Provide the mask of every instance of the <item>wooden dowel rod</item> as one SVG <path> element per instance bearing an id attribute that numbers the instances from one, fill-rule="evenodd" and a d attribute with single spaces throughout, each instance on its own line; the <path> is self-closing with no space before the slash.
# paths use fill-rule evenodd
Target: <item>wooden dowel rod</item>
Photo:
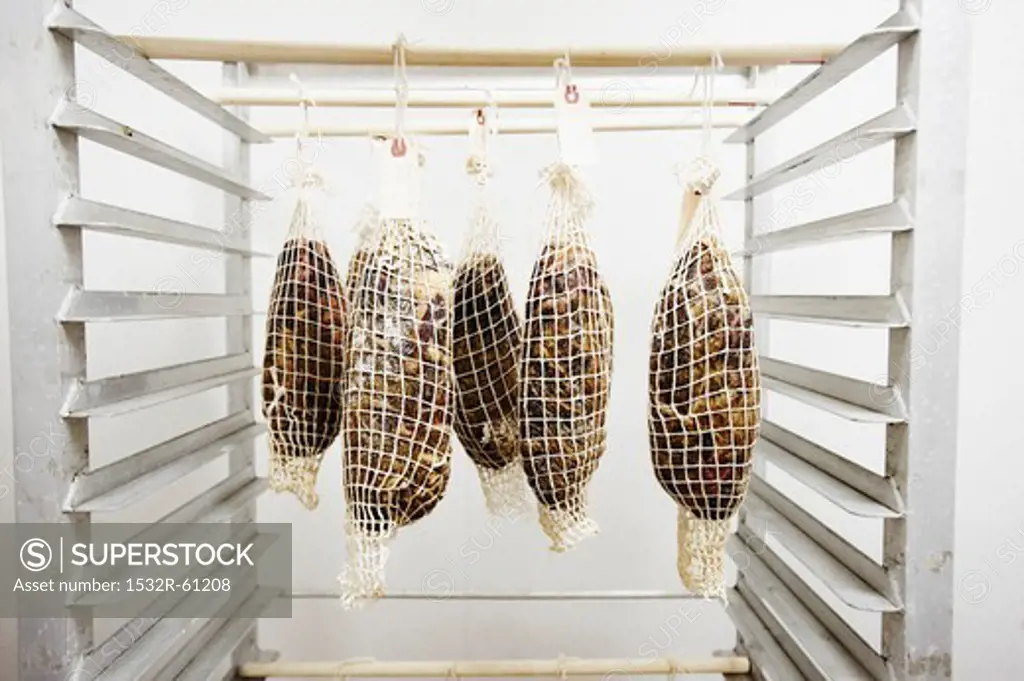
<path id="1" fill-rule="evenodd" d="M 592 129 L 596 132 L 617 132 L 673 130 L 699 130 L 702 126 L 701 120 L 695 116 L 690 120 L 681 120 L 677 117 L 661 118 L 651 117 L 647 120 L 612 114 L 593 122 Z M 350 124 L 312 124 L 310 136 L 337 137 L 363 137 L 379 135 L 386 136 L 394 133 L 394 123 L 388 123 L 377 126 Z M 457 121 L 415 124 L 406 124 L 406 131 L 410 137 L 449 136 L 468 135 L 468 120 L 464 122 Z M 554 121 L 549 119 L 533 120 L 498 120 L 498 135 L 521 134 L 543 134 L 554 133 L 556 129 Z M 298 125 L 274 125 L 260 127 L 261 131 L 272 137 L 292 137 L 298 133 Z M 729 117 L 723 116 L 712 121 L 712 127 L 729 129 L 741 126 L 750 117 L 738 116 Z"/>
<path id="2" fill-rule="evenodd" d="M 703 105 L 703 97 L 668 90 L 658 91 L 634 89 L 624 81 L 613 81 L 604 85 L 585 89 L 591 104 L 594 108 L 698 107 Z M 299 106 L 300 98 L 296 88 L 224 88 L 207 92 L 210 99 L 225 105 L 264 106 Z M 306 90 L 305 97 L 320 107 L 391 107 L 397 103 L 394 89 L 361 90 Z M 410 90 L 408 105 L 413 108 L 469 108 L 486 106 L 489 102 L 487 95 L 479 90 Z M 494 103 L 500 108 L 536 108 L 553 106 L 553 93 L 549 89 L 525 91 L 494 91 Z M 714 105 L 720 107 L 746 107 L 767 105 L 774 101 L 774 95 L 770 92 L 738 89 L 731 92 L 716 93 Z"/>
<path id="3" fill-rule="evenodd" d="M 746 674 L 751 670 L 747 657 L 731 656 L 727 657 L 640 659 L 610 659 L 480 660 L 436 661 L 364 661 L 254 662 L 241 665 L 237 673 L 240 678 L 346 678 L 399 677 L 414 678 L 487 677 L 590 676 L 616 675 L 622 677 L 637 675 L 704 674 Z"/>
<path id="4" fill-rule="evenodd" d="M 148 35 L 144 36 L 119 35 L 118 39 L 135 46 L 150 58 L 200 61 L 245 62 L 258 64 L 293 63 L 392 66 L 393 49 L 391 44 L 361 45 L 255 40 L 231 40 Z M 659 67 L 690 67 L 707 65 L 717 51 L 727 67 L 769 66 L 796 63 L 823 63 L 838 53 L 845 45 L 816 43 L 796 44 L 778 43 L 710 46 L 690 45 L 674 46 L 666 55 L 663 46 L 624 48 L 572 48 L 569 52 L 573 67 L 617 67 L 653 69 Z M 409 66 L 514 67 L 550 68 L 555 60 L 565 54 L 565 48 L 518 49 L 512 48 L 497 49 L 459 48 L 413 44 L 406 48 L 406 61 Z"/>
<path id="5" fill-rule="evenodd" d="M 707 600 L 694 593 L 660 591 L 596 591 L 530 592 L 443 592 L 433 593 L 426 591 L 393 591 L 380 595 L 380 600 L 427 601 L 435 602 L 442 601 L 638 601 L 661 600 Z M 286 599 L 338 599 L 342 595 L 337 591 L 303 591 L 280 595 Z"/>

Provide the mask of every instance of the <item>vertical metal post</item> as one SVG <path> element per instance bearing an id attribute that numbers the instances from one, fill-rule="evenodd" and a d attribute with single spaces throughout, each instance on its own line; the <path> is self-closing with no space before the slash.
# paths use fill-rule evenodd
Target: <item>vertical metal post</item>
<path id="1" fill-rule="evenodd" d="M 84 420 L 64 421 L 58 416 L 70 385 L 86 376 L 85 325 L 57 323 L 56 314 L 70 286 L 82 284 L 82 248 L 79 230 L 56 230 L 51 220 L 59 200 L 79 190 L 79 165 L 77 136 L 56 131 L 46 123 L 62 97 L 73 97 L 75 80 L 73 43 L 48 31 L 46 21 L 53 0 L 26 0 L 0 4 L 0 135 L 2 139 L 7 272 L 10 295 L 10 354 L 12 367 L 15 519 L 21 523 L 78 523 L 83 531 L 88 530 L 89 516 L 65 516 L 61 507 L 73 476 L 88 465 L 88 428 Z M 10 678 L 14 666 L 21 681 L 65 681 L 74 658 L 92 644 L 92 617 L 82 615 L 47 619 L 23 618 L 18 621 L 18 664 L 5 663 L 5 678 Z"/>
<path id="2" fill-rule="evenodd" d="M 748 295 L 762 295 L 767 293 L 770 287 L 770 273 L 769 264 L 764 256 L 758 256 L 757 238 L 760 232 L 771 229 L 771 224 L 759 228 L 757 224 L 758 216 L 765 212 L 763 207 L 771 201 L 769 194 L 744 199 L 744 222 L 743 243 L 745 251 L 744 259 L 743 284 Z M 750 183 L 757 173 L 756 150 L 757 139 L 752 139 L 745 144 L 745 183 Z M 762 319 L 760 326 L 756 330 L 756 348 L 759 356 L 767 356 L 769 348 L 768 320 Z M 751 67 L 747 76 L 747 86 L 754 89 L 765 80 L 769 70 L 764 67 Z M 765 477 L 765 463 L 756 456 L 753 465 L 754 469 L 761 477 Z M 768 398 L 766 393 L 761 396 L 763 414 L 767 408 Z"/>
<path id="3" fill-rule="evenodd" d="M 752 249 L 752 253 L 744 254 L 744 267 L 743 284 L 748 295 L 766 294 L 770 286 L 770 275 L 769 264 L 763 256 L 755 257 L 757 253 L 757 239 L 759 231 L 770 229 L 770 225 L 759 229 L 756 222 L 759 213 L 755 208 L 760 207 L 764 213 L 764 206 L 771 200 L 768 195 L 747 198 L 744 202 L 744 249 Z M 745 144 L 745 182 L 749 184 L 757 173 L 756 152 L 757 139 L 753 139 Z M 766 320 L 756 331 L 757 354 L 764 356 L 769 352 L 769 337 Z M 765 79 L 769 69 L 764 67 L 751 67 L 748 73 L 747 82 L 748 87 L 755 88 Z M 763 474 L 764 464 L 755 459 L 754 467 Z M 762 407 L 767 404 L 766 396 L 762 395 Z"/>
<path id="4" fill-rule="evenodd" d="M 247 295 L 252 306 L 251 259 L 249 255 L 224 253 L 225 261 L 225 293 Z M 223 166 L 243 183 L 249 183 L 250 167 L 250 144 L 232 133 L 224 131 Z M 224 231 L 238 235 L 251 244 L 250 201 L 225 193 L 224 206 Z M 252 358 L 252 316 L 244 315 L 226 319 L 227 354 L 246 353 Z M 229 413 L 245 411 L 254 419 L 253 402 L 253 388 L 250 382 L 240 382 L 229 387 Z M 255 476 L 254 443 L 250 440 L 244 445 L 235 449 L 231 455 L 231 474 L 244 469 L 250 469 Z M 243 84 L 247 71 L 246 64 L 226 63 L 222 66 L 224 87 L 234 87 Z M 232 111 L 243 120 L 247 119 L 247 108 L 233 106 Z"/>
<path id="5" fill-rule="evenodd" d="M 883 654 L 889 660 L 899 681 L 947 680 L 952 674 L 954 507 L 957 431 L 959 315 L 964 212 L 964 179 L 968 112 L 969 18 L 957 4 L 902 0 L 902 8 L 919 18 L 920 31 L 899 45 L 898 99 L 916 115 L 916 132 L 895 142 L 895 194 L 911 207 L 915 230 L 893 235 L 891 289 L 909 301 L 912 320 L 910 328 L 890 332 L 889 361 L 890 379 L 908 406 L 908 424 L 887 426 L 886 464 L 906 502 L 907 517 L 885 522 L 885 563 L 904 601 L 905 612 L 884 615 L 883 624 Z M 927 355 L 913 351 L 924 343 L 929 350 Z"/>
<path id="6" fill-rule="evenodd" d="M 225 292 L 246 295 L 252 310 L 252 277 L 250 256 L 225 254 Z M 250 180 L 250 144 L 230 132 L 224 131 L 223 166 L 246 185 Z M 225 193 L 225 221 L 223 229 L 230 234 L 239 234 L 251 245 L 251 206 L 250 201 Z M 248 315 L 226 319 L 227 354 L 246 353 L 253 359 L 252 341 L 253 337 L 252 317 Z M 255 420 L 253 385 L 247 381 L 229 387 L 228 401 L 229 413 L 247 412 L 251 420 Z M 230 475 L 246 469 L 255 478 L 255 445 L 251 439 L 230 454 Z M 237 665 L 253 660 L 257 654 L 256 625 L 232 654 L 232 664 Z M 243 85 L 248 75 L 248 66 L 243 63 L 225 63 L 222 67 L 222 78 L 225 88 Z M 251 502 L 246 510 L 239 518 L 240 522 L 256 521 L 255 502 Z M 244 120 L 248 120 L 248 107 L 231 107 L 232 112 Z"/>
<path id="7" fill-rule="evenodd" d="M 758 234 L 756 203 L 759 198 L 762 204 L 770 199 L 766 196 L 746 198 L 744 202 L 743 261 L 743 286 L 748 295 L 764 294 L 770 285 L 770 275 L 768 266 L 763 257 L 757 257 L 756 239 Z M 749 184 L 757 173 L 756 154 L 756 138 L 745 143 L 745 168 L 744 181 Z M 768 341 L 767 320 L 763 320 L 760 328 L 756 328 L 756 340 L 758 355 L 768 354 Z M 757 88 L 764 78 L 765 67 L 751 67 L 746 74 L 747 88 Z M 761 477 L 765 477 L 765 464 L 755 456 L 752 470 Z M 762 394 L 762 415 L 767 405 L 767 396 Z M 745 522 L 745 509 L 741 508 L 738 521 Z M 741 635 L 737 629 L 737 649 L 742 647 Z"/>

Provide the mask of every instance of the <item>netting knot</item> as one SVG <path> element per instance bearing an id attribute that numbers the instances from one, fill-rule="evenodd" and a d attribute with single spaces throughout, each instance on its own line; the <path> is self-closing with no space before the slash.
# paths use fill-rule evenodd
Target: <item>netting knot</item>
<path id="1" fill-rule="evenodd" d="M 720 170 L 707 156 L 696 156 L 689 164 L 677 171 L 680 183 L 686 190 L 693 191 L 699 195 L 705 196 L 709 193 L 721 174 Z"/>

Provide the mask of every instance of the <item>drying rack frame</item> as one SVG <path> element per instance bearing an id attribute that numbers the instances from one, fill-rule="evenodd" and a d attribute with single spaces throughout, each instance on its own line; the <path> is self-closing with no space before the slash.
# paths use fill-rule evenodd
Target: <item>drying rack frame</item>
<path id="1" fill-rule="evenodd" d="M 902 681 L 950 678 L 952 669 L 953 545 L 959 333 L 952 315 L 960 306 L 970 18 L 954 3 L 903 0 L 898 13 L 848 46 L 790 45 L 718 47 L 728 64 L 751 67 L 750 85 L 757 87 L 757 67 L 813 62 L 822 66 L 735 131 L 727 141 L 747 145 L 747 185 L 728 197 L 745 201 L 744 278 L 758 318 L 888 329 L 890 373 L 884 384 L 860 381 L 764 357 L 765 387 L 843 418 L 885 426 L 886 472 L 876 474 L 771 422 L 766 422 L 750 496 L 729 546 L 741 572 L 728 604 L 738 631 L 737 651 L 703 660 L 547 660 L 347 663 L 287 663 L 257 649 L 255 618 L 132 621 L 125 625 L 131 644 L 95 641 L 88 615 L 17 622 L 19 679 L 38 681 L 200 680 L 298 675 L 375 676 L 724 673 L 770 681 L 849 678 Z M 237 98 L 261 63 L 391 64 L 391 46 L 341 46 L 116 36 L 108 34 L 65 3 L 31 0 L 0 7 L 0 64 L 6 102 L 0 118 L 8 277 L 18 285 L 9 302 L 13 379 L 13 452 L 28 452 L 45 433 L 47 464 L 15 469 L 16 521 L 70 523 L 87 530 L 91 513 L 123 507 L 197 464 L 228 456 L 228 478 L 175 511 L 177 521 L 215 518 L 237 522 L 253 518 L 254 501 L 267 485 L 255 476 L 254 441 L 263 432 L 253 402 L 251 258 L 265 256 L 252 250 L 247 219 L 251 201 L 267 198 L 249 183 L 249 147 L 271 138 L 248 124 L 243 106 L 225 108 L 165 71 L 149 58 L 223 61 L 223 95 Z M 75 103 L 75 42 L 87 48 L 224 128 L 224 165 L 213 166 Z M 228 287 L 224 294 L 177 296 L 173 306 L 162 293 L 98 292 L 82 289 L 82 234 L 87 229 L 173 244 L 223 249 Z M 221 232 L 83 199 L 79 193 L 78 138 L 90 139 L 222 189 L 228 198 Z M 896 108 L 766 172 L 756 172 L 756 140 L 765 131 L 891 47 L 899 45 L 898 99 Z M 858 151 L 895 141 L 893 202 L 761 235 L 753 200 L 765 191 L 836 163 L 843 145 L 855 143 Z M 86 380 L 86 323 L 205 317 L 224 317 L 227 356 L 92 382 Z M 765 255 L 785 249 L 879 233 L 892 234 L 891 289 L 887 296 L 781 296 L 761 293 L 768 283 Z M 106 467 L 89 466 L 89 419 L 120 413 L 221 386 L 229 388 L 230 416 Z M 766 480 L 765 463 L 781 468 L 846 511 L 884 524 L 884 561 L 878 565 Z M 409 65 L 547 66 L 562 50 L 466 51 L 419 47 L 409 50 Z M 882 614 L 883 650 L 870 647 L 779 552 L 780 546 L 813 572 L 833 595 L 850 607 Z M 642 66 L 649 50 L 573 50 L 576 66 Z M 702 66 L 713 54 L 711 47 L 689 46 L 674 53 L 671 65 Z M 944 342 L 921 363 L 914 353 L 915 339 L 942 328 Z M 478 594 L 475 598 L 602 598 L 602 594 Z M 678 598 L 686 595 L 618 593 L 606 598 Z M 229 658 L 229 676 L 211 674 Z M 268 596 L 254 589 L 249 601 L 266 602 Z M 768 334 L 760 334 L 761 354 L 767 354 Z M 671 105 L 655 96 L 651 106 Z"/>

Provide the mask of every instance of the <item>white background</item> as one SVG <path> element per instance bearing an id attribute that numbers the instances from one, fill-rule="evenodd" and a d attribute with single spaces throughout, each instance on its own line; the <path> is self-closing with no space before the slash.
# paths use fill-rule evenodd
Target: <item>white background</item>
<path id="1" fill-rule="evenodd" d="M 676 589 L 674 509 L 649 472 L 645 419 L 649 315 L 669 264 L 679 203 L 673 168 L 699 150 L 696 132 L 604 134 L 597 139 L 600 162 L 589 174 L 598 205 L 591 230 L 616 309 L 616 347 L 608 451 L 591 488 L 592 512 L 603 532 L 570 555 L 551 555 L 533 517 L 487 523 L 474 470 L 457 446 L 449 492 L 434 514 L 398 535 L 388 569 L 389 586 L 396 590 L 559 590 Z M 963 280 L 965 293 L 1001 263 L 1000 285 L 988 305 L 961 316 L 959 455 L 955 576 L 966 588 L 955 606 L 954 678 L 1012 678 L 1015 645 L 1024 631 L 1024 564 L 1016 560 L 1024 545 L 1020 413 L 1024 388 L 1021 259 L 1024 234 L 1016 213 L 1016 161 L 1024 146 L 1012 121 L 1024 89 L 1017 75 L 1024 59 L 1014 27 L 1024 18 L 1024 8 L 1006 0 L 965 2 L 974 36 Z M 112 32 L 349 42 L 390 42 L 398 31 L 432 44 L 507 46 L 653 45 L 655 56 L 686 43 L 846 42 L 895 11 L 892 0 L 823 3 L 810 0 L 651 2 L 470 3 L 464 0 L 359 3 L 322 0 L 228 2 L 83 0 L 76 7 Z M 335 601 L 296 601 L 292 621 L 263 621 L 259 641 L 288 660 L 345 658 L 430 659 L 505 657 L 700 655 L 734 645 L 734 630 L 717 605 L 696 602 L 483 604 L 386 602 L 358 615 L 341 613 Z M 82 191 L 87 197 L 217 228 L 224 218 L 220 192 L 83 142 Z M 79 53 L 80 96 L 99 111 L 206 159 L 221 162 L 220 130 L 85 52 Z M 87 234 L 86 286 L 99 289 L 223 291 L 222 264 L 216 256 L 179 248 Z M 520 304 L 540 233 L 546 192 L 538 186 L 538 171 L 553 159 L 557 147 L 551 135 L 496 140 L 495 211 L 509 237 L 505 255 Z M 94 378 L 215 356 L 224 352 L 219 319 L 101 326 L 89 329 L 89 375 Z M 757 148 L 761 170 L 889 108 L 894 102 L 894 52 L 888 54 L 772 131 Z M 892 150 L 889 144 L 839 166 L 834 174 L 779 188 L 757 206 L 759 228 L 773 229 L 890 200 Z M 287 497 L 266 496 L 259 502 L 260 520 L 294 523 L 296 591 L 330 591 L 344 559 L 338 446 L 327 457 L 319 485 L 321 504 L 312 514 Z M 887 238 L 793 251 L 770 258 L 770 293 L 881 294 L 888 284 Z M 867 380 L 879 380 L 886 370 L 884 333 L 772 323 L 771 356 Z M 98 466 L 224 415 L 224 395 L 215 391 L 93 426 L 92 461 Z M 426 139 L 425 214 L 452 254 L 458 253 L 473 194 L 464 173 L 465 141 L 459 137 Z M 335 191 L 327 228 L 336 259 L 346 263 L 353 241 L 349 228 L 370 190 L 368 141 L 330 140 L 318 158 Z M 882 465 L 882 433 L 810 412 L 773 395 L 772 418 L 874 469 Z M 852 520 L 815 494 L 773 472 L 773 481 L 876 558 L 881 536 L 874 526 Z M 222 463 L 208 466 L 116 519 L 155 519 L 223 475 Z M 252 183 L 282 193 L 272 179 L 293 148 L 281 141 L 252 151 Z M 264 210 L 254 229 L 254 243 L 271 251 L 281 242 L 289 213 L 285 199 Z M 687 92 L 690 78 L 661 68 L 651 79 L 621 74 L 617 93 L 669 83 Z M 743 181 L 743 148 L 717 147 L 726 191 Z M 527 74 L 462 71 L 450 82 L 517 87 Z M 169 66 L 202 90 L 219 85 L 219 67 L 201 64 Z M 264 308 L 273 263 L 264 260 L 253 267 L 256 308 Z M 742 235 L 742 204 L 722 206 L 728 240 L 737 245 Z M 315 112 L 331 121 L 388 120 L 386 112 Z M 294 122 L 297 111 L 255 111 L 256 124 Z M 764 87 L 781 87 L 802 75 L 794 68 L 765 74 Z M 877 646 L 877 623 L 851 613 L 850 620 Z M 0 390 L 0 429 L 9 433 L 10 390 Z M 390 84 L 390 68 L 346 76 Z M 798 189 L 813 196 L 796 210 L 784 209 Z M 411 70 L 411 82 L 437 82 L 440 73 Z M 7 353 L 0 357 L 0 386 L 10 385 Z M 9 445 L 0 454 L 0 470 L 11 469 Z M 0 499 L 0 514 L 10 518 L 12 498 Z M 549 73 L 533 72 L 531 82 L 549 83 Z M 97 624 L 98 641 L 117 623 Z M 0 292 L 18 291 L 3 273 Z M 9 330 L 0 314 L 0 341 Z M 258 352 L 262 319 L 255 319 Z"/>

